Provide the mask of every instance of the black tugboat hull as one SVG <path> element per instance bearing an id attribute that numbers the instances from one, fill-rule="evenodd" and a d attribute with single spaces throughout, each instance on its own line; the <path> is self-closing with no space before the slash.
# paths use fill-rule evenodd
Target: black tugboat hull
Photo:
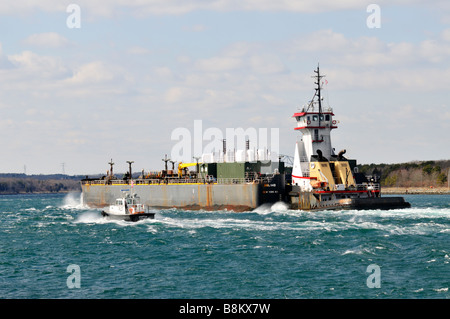
<path id="1" fill-rule="evenodd" d="M 350 192 L 334 194 L 332 198 L 328 197 L 324 198 L 320 194 L 313 192 L 304 192 L 296 190 L 289 192 L 290 202 L 290 209 L 309 210 L 375 210 L 380 209 L 385 210 L 410 208 L 411 204 L 405 201 L 403 197 L 360 197 L 360 193 L 352 193 Z M 342 198 L 334 198 L 339 195 Z"/>
<path id="2" fill-rule="evenodd" d="M 410 208 L 411 204 L 405 201 L 403 197 L 378 197 L 376 198 L 356 198 L 341 200 L 341 204 L 346 208 L 351 209 L 363 210 L 370 209 L 383 209 L 381 210 L 397 209 Z"/>

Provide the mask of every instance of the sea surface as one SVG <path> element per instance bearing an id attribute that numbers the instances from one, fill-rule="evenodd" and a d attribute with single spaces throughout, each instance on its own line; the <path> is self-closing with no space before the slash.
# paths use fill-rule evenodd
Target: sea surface
<path id="1" fill-rule="evenodd" d="M 271 299 L 362 298 L 442 299 L 450 297 L 450 195 L 405 195 L 406 200 L 412 204 L 412 208 L 399 210 L 350 210 L 310 212 L 289 210 L 281 203 L 260 207 L 250 212 L 157 210 L 155 219 L 136 222 L 112 221 L 101 216 L 100 210 L 83 206 L 79 193 L 0 196 L 0 298 L 10 299 L 71 298 L 91 299 L 180 298 L 210 299 L 214 298 Z"/>

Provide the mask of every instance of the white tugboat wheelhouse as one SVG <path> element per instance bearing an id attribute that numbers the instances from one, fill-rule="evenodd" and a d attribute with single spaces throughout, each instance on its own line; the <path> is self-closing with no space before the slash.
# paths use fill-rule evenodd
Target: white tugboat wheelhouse
<path id="1" fill-rule="evenodd" d="M 331 142 L 331 131 L 337 128 L 337 122 L 332 107 L 322 107 L 323 99 L 321 95 L 321 91 L 323 83 L 321 79 L 325 76 L 320 74 L 320 70 L 318 65 L 314 75 L 316 87 L 314 95 L 309 104 L 293 115 L 297 123 L 295 130 L 299 131 L 302 135 L 300 140 L 296 142 L 292 175 L 292 185 L 299 186 L 301 191 L 313 191 L 331 195 L 338 194 L 344 194 L 337 198 L 345 198 L 366 196 L 375 197 L 379 196 L 379 184 L 365 185 L 357 185 L 354 178 L 353 173 L 356 161 L 348 160 L 344 157 L 346 151 L 343 150 L 336 154 Z M 336 196 L 327 196 L 331 199 L 336 199 Z M 327 200 L 325 196 L 323 199 Z"/>

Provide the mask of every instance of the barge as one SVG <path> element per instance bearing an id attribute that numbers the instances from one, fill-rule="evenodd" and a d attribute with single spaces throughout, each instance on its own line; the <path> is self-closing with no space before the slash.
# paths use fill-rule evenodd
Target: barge
<path id="1" fill-rule="evenodd" d="M 381 197 L 381 193 L 379 176 L 365 176 L 357 171 L 356 160 L 345 158 L 345 150 L 336 153 L 331 143 L 331 130 L 339 128 L 332 107 L 322 108 L 321 83 L 323 77 L 318 66 L 314 76 L 316 86 L 314 95 L 309 103 L 293 115 L 297 123 L 296 131 L 301 133 L 301 139 L 296 142 L 292 166 L 286 165 L 281 156 L 276 160 L 255 156 L 247 146 L 242 159 L 223 157 L 221 161 L 202 156 L 203 161 L 192 163 L 179 163 L 176 171 L 173 161 L 171 171 L 167 167 L 170 160 L 165 156 L 165 169 L 158 172 L 144 173 L 134 178 L 131 169 L 131 161 L 129 171 L 121 178 L 117 178 L 113 173 L 113 164 L 111 159 L 109 172 L 100 179 L 85 178 L 81 182 L 83 200 L 85 204 L 95 207 L 104 207 L 112 204 L 119 198 L 124 187 L 132 188 L 146 206 L 158 209 L 173 208 L 192 210 L 219 210 L 248 211 L 268 203 L 285 202 L 290 209 L 307 210 L 344 209 L 394 209 L 411 207 L 402 197 Z"/>

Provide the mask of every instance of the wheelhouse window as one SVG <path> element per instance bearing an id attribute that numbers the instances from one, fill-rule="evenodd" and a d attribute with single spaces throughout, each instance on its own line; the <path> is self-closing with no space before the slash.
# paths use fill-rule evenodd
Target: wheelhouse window
<path id="1" fill-rule="evenodd" d="M 325 120 L 328 121 L 330 120 L 330 115 L 328 114 L 325 115 Z"/>
<path id="2" fill-rule="evenodd" d="M 318 116 L 317 115 L 313 115 L 313 121 L 317 121 L 318 120 Z"/>

